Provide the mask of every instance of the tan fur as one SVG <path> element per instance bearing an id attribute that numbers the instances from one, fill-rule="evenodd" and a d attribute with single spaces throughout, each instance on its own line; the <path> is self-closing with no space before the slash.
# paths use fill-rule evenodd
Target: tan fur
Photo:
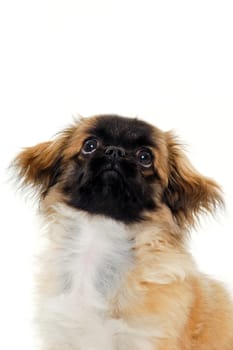
<path id="1" fill-rule="evenodd" d="M 156 147 L 153 151 L 155 156 L 155 165 L 160 177 L 160 185 L 156 184 L 159 204 L 159 210 L 154 213 L 145 212 L 145 222 L 132 225 L 131 229 L 135 231 L 135 265 L 128 275 L 126 280 L 111 300 L 110 315 L 115 319 L 123 319 L 132 327 L 139 324 L 144 330 L 159 326 L 164 330 L 163 338 L 150 339 L 156 350 L 233 350 L 233 306 L 229 296 L 225 289 L 218 283 L 209 279 L 198 271 L 186 248 L 187 233 L 203 211 L 212 213 L 218 204 L 222 204 L 221 191 L 218 185 L 214 181 L 203 176 L 196 171 L 190 163 L 172 132 L 163 132 L 154 127 L 154 137 L 156 141 Z M 95 124 L 99 116 L 81 120 L 63 132 L 53 141 L 46 142 L 25 150 L 16 158 L 16 164 L 19 169 L 20 175 L 26 184 L 43 186 L 41 193 L 45 191 L 51 179 L 51 170 L 58 159 L 62 156 L 62 166 L 67 167 L 71 158 L 79 151 L 84 140 L 88 136 L 86 130 Z M 44 200 L 47 215 L 51 215 L 51 206 L 63 200 L 58 183 L 48 194 Z M 46 278 L 42 284 L 44 288 L 52 288 Z M 149 170 L 145 170 L 145 175 L 149 175 Z"/>
<path id="2" fill-rule="evenodd" d="M 132 325 L 136 319 L 150 320 L 146 327 L 152 327 L 158 323 L 163 326 L 166 340 L 156 341 L 156 349 L 165 350 L 233 350 L 233 306 L 229 295 L 221 284 L 208 278 L 197 270 L 193 261 L 183 245 L 165 229 L 160 235 L 153 233 L 152 227 L 141 230 L 140 227 L 136 247 L 138 260 L 134 270 L 129 277 L 127 283 L 115 298 L 114 316 L 127 319 Z M 185 271 L 184 276 L 180 275 L 178 270 L 183 267 Z M 132 290 L 136 291 L 132 299 Z M 129 295 L 125 291 L 130 291 Z"/>

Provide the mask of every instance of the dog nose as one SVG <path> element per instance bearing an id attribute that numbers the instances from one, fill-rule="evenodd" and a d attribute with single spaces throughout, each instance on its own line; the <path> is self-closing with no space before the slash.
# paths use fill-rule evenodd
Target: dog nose
<path id="1" fill-rule="evenodd" d="M 112 146 L 108 146 L 105 150 L 105 154 L 111 158 L 115 159 L 117 158 L 121 158 L 125 157 L 126 153 L 124 149 L 120 147 Z"/>

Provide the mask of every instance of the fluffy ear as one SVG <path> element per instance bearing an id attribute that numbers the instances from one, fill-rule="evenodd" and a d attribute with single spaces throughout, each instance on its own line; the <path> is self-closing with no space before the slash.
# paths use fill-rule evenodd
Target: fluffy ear
<path id="1" fill-rule="evenodd" d="M 203 176 L 194 169 L 183 151 L 181 146 L 176 139 L 172 132 L 166 133 L 169 160 L 168 161 L 169 170 L 168 181 L 168 185 L 164 193 L 164 200 L 165 202 L 171 210 L 179 225 L 184 227 L 187 226 L 194 225 L 200 213 L 205 212 L 213 213 L 216 208 L 219 204 L 223 204 L 220 187 L 212 180 Z"/>
<path id="2" fill-rule="evenodd" d="M 41 143 L 35 146 L 24 149 L 15 159 L 14 164 L 18 172 L 19 177 L 22 181 L 22 185 L 30 185 L 38 187 L 41 195 L 45 194 L 49 187 L 55 184 L 57 179 L 61 172 L 61 156 L 63 144 L 58 138 L 58 140 Z"/>

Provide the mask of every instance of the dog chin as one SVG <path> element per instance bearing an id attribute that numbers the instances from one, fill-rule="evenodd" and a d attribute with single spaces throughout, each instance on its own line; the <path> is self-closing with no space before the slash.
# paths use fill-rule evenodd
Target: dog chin
<path id="1" fill-rule="evenodd" d="M 71 191 L 67 196 L 67 204 L 74 208 L 83 210 L 91 214 L 99 214 L 126 223 L 131 223 L 139 221 L 142 219 L 142 213 L 148 201 L 142 200 L 141 193 L 136 193 L 138 192 L 134 189 L 141 186 L 132 181 L 132 183 L 117 169 L 108 168 L 100 171 L 97 176 L 88 176 L 88 179 L 80 187 L 78 186 L 76 191 Z"/>
<path id="2" fill-rule="evenodd" d="M 128 192 L 127 185 L 124 180 L 122 174 L 118 171 L 114 169 L 104 169 L 99 175 L 96 179 L 95 184 L 92 188 L 92 190 L 93 194 L 97 196 L 102 202 L 102 203 L 106 202 L 107 203 L 110 199 L 115 205 L 124 204 L 122 203 L 117 203 L 122 200 L 123 200 L 124 196 L 125 193 Z"/>
<path id="3" fill-rule="evenodd" d="M 130 193 L 125 184 L 122 176 L 117 171 L 113 170 L 105 170 L 99 177 L 99 179 L 97 178 L 94 186 L 90 188 L 88 185 L 83 187 L 80 191 L 78 202 L 71 200 L 70 204 L 78 209 L 81 209 L 88 212 L 92 214 L 100 214 L 121 221 L 128 223 L 128 222 L 137 221 L 141 214 L 141 210 L 138 206 L 137 202 L 133 195 Z"/>

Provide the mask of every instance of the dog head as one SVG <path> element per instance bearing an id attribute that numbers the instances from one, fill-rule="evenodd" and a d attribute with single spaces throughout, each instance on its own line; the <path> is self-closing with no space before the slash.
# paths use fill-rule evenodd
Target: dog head
<path id="1" fill-rule="evenodd" d="M 166 206 L 171 213 L 174 220 L 181 228 L 193 225 L 199 214 L 204 211 L 212 212 L 217 205 L 222 202 L 220 189 L 214 181 L 201 175 L 193 168 L 172 132 L 163 132 L 157 128 L 141 120 L 111 115 L 103 115 L 94 117 L 80 119 L 75 124 L 63 131 L 53 140 L 23 150 L 15 160 L 15 164 L 19 171 L 19 176 L 23 178 L 24 184 L 36 187 L 42 201 L 49 198 L 51 204 L 61 201 L 78 210 L 83 210 L 89 213 L 107 216 L 125 223 L 134 223 L 156 214 L 160 208 Z"/>

